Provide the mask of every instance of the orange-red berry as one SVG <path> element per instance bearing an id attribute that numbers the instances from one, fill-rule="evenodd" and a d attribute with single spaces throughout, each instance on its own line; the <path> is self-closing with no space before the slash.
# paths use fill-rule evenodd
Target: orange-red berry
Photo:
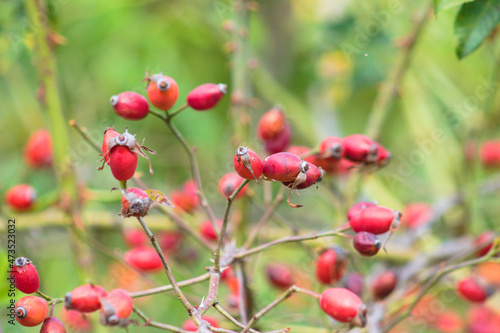
<path id="1" fill-rule="evenodd" d="M 48 306 L 47 301 L 39 297 L 34 296 L 26 296 L 18 300 L 15 304 L 15 318 L 17 322 L 23 326 L 31 327 L 40 325 L 44 320 L 47 316 L 48 312 Z"/>
<path id="2" fill-rule="evenodd" d="M 5 200 L 7 205 L 12 209 L 18 211 L 26 211 L 31 209 L 34 205 L 36 197 L 36 193 L 34 188 L 30 185 L 26 184 L 19 184 L 10 188 L 7 192 L 5 196 Z"/>
<path id="3" fill-rule="evenodd" d="M 86 313 L 91 312 L 98 310 L 101 306 L 100 299 L 106 296 L 106 291 L 102 287 L 95 285 L 89 284 L 85 284 L 74 289 L 73 291 L 66 293 L 64 300 L 64 304 L 67 310 L 71 310 L 71 309 Z"/>
<path id="4" fill-rule="evenodd" d="M 27 142 L 25 146 L 24 153 L 24 157 L 26 162 L 30 167 L 37 168 L 49 167 L 52 165 L 53 157 L 52 141 L 51 137 L 50 132 L 44 129 L 41 129 L 34 132 L 30 137 Z"/>
<path id="5" fill-rule="evenodd" d="M 170 77 L 160 74 L 156 74 L 145 78 L 148 82 L 147 90 L 147 94 L 150 101 L 155 107 L 161 110 L 166 111 L 170 110 L 176 102 L 178 98 L 179 90 L 178 86 L 175 80 Z"/>
<path id="6" fill-rule="evenodd" d="M 246 147 L 242 146 L 237 149 L 237 150 L 233 160 L 234 167 L 239 176 L 245 179 L 251 180 L 259 178 L 262 174 L 263 170 L 263 165 L 261 160 L 257 154 L 253 151 Z"/>

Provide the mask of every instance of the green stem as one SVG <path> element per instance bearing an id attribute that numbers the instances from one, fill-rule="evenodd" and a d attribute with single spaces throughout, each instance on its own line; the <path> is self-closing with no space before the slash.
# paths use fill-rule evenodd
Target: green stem
<path id="1" fill-rule="evenodd" d="M 136 298 L 154 295 L 166 292 L 174 289 L 173 285 L 166 285 L 159 287 L 150 289 L 136 292 L 131 292 L 129 293 L 132 298 Z M 210 277 L 210 273 L 206 273 L 202 275 L 191 279 L 178 282 L 177 285 L 181 287 L 189 286 L 197 283 L 207 281 Z"/>
<path id="2" fill-rule="evenodd" d="M 190 106 L 186 103 L 177 109 L 173 111 L 172 112 L 167 114 L 167 118 L 170 119 L 171 119 L 180 113 L 184 110 Z"/>

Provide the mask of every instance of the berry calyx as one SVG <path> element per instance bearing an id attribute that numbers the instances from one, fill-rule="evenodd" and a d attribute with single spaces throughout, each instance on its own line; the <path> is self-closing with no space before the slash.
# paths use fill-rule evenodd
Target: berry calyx
<path id="1" fill-rule="evenodd" d="M 75 310 L 86 313 L 93 312 L 97 310 L 101 307 L 100 299 L 106 296 L 106 291 L 102 287 L 95 285 L 89 284 L 85 284 L 74 289 L 73 291 L 66 293 L 64 300 L 64 304 L 66 309 L 71 310 Z"/>
<path id="2" fill-rule="evenodd" d="M 29 294 L 33 293 L 39 289 L 40 284 L 39 275 L 35 267 L 30 259 L 22 257 L 17 257 L 14 262 L 13 267 L 11 270 L 11 276 L 14 276 L 15 282 L 15 287 L 19 290 L 24 293 Z"/>
<path id="3" fill-rule="evenodd" d="M 373 256 L 377 254 L 382 245 L 379 239 L 372 233 L 363 231 L 358 233 L 357 233 L 353 239 L 353 246 L 361 255 L 366 256 Z"/>
<path id="4" fill-rule="evenodd" d="M 130 120 L 140 120 L 144 118 L 148 115 L 149 111 L 149 104 L 146 98 L 139 94 L 135 92 L 130 91 L 126 91 L 121 93 L 117 95 L 113 95 L 110 99 L 110 103 L 113 108 L 114 112 L 119 116 L 125 119 Z"/>
<path id="5" fill-rule="evenodd" d="M 244 179 L 236 173 L 227 173 L 219 179 L 218 188 L 219 192 L 223 197 L 228 198 L 233 194 L 236 189 L 240 186 Z M 247 186 L 244 186 L 236 196 L 235 200 L 244 196 L 247 190 Z"/>
<path id="6" fill-rule="evenodd" d="M 217 105 L 227 92 L 227 85 L 221 83 L 219 84 L 207 83 L 199 86 L 192 90 L 187 96 L 187 104 L 195 110 L 202 111 L 208 110 L 213 108 Z"/>
<path id="7" fill-rule="evenodd" d="M 170 77 L 160 74 L 156 74 L 149 76 L 146 74 L 144 81 L 148 82 L 147 88 L 147 92 L 148 98 L 153 105 L 157 108 L 163 111 L 167 111 L 171 109 L 176 102 L 178 98 L 179 90 L 178 86 L 175 80 Z"/>
<path id="8" fill-rule="evenodd" d="M 24 153 L 24 158 L 29 167 L 38 168 L 49 167 L 52 165 L 53 157 L 52 141 L 51 137 L 50 132 L 45 129 L 41 129 L 34 132 L 30 137 L 27 142 L 25 146 Z"/>
<path id="9" fill-rule="evenodd" d="M 312 164 L 302 160 L 301 165 L 301 172 L 294 182 L 286 182 L 282 184 L 293 189 L 304 189 L 309 187 L 320 182 L 325 174 L 324 170 L 320 166 L 319 168 Z M 301 178 L 301 174 L 306 177 Z M 304 174 L 303 170 L 307 170 Z M 308 163 L 306 168 L 306 164 L 303 163 Z"/>
<path id="10" fill-rule="evenodd" d="M 66 330 L 62 322 L 57 318 L 53 316 L 48 316 L 43 322 L 43 324 L 41 328 L 40 333 L 66 333 Z"/>
<path id="11" fill-rule="evenodd" d="M 320 143 L 319 150 L 319 156 L 324 159 L 331 158 L 338 160 L 342 158 L 344 154 L 344 150 L 342 144 L 342 139 L 337 137 L 328 137 Z"/>
<path id="12" fill-rule="evenodd" d="M 344 274 L 346 269 L 347 260 L 345 251 L 339 247 L 335 247 L 328 249 L 324 250 L 320 255 L 317 260 L 316 267 L 316 276 L 317 280 L 323 284 L 329 285 L 337 283 Z"/>
<path id="13" fill-rule="evenodd" d="M 34 188 L 30 185 L 26 184 L 19 184 L 10 188 L 7 192 L 5 196 L 5 200 L 7 205 L 12 209 L 18 211 L 26 211 L 31 209 L 34 205 L 36 197 L 36 193 Z"/>
<path id="14" fill-rule="evenodd" d="M 23 326 L 30 327 L 37 326 L 43 322 L 48 313 L 48 305 L 47 301 L 39 297 L 34 296 L 26 296 L 20 299 L 15 303 L 15 307 L 14 312 L 16 321 Z"/>
<path id="15" fill-rule="evenodd" d="M 264 176 L 270 179 L 282 182 L 291 182 L 295 180 L 301 171 L 301 161 L 299 157 L 291 153 L 285 152 L 281 152 L 269 156 L 262 162 Z M 307 170 L 303 171 L 306 172 Z"/>
<path id="16" fill-rule="evenodd" d="M 294 283 L 292 272 L 289 267 L 281 264 L 275 263 L 271 263 L 266 266 L 266 274 L 269 280 L 274 287 L 282 289 L 286 289 L 292 286 Z"/>
<path id="17" fill-rule="evenodd" d="M 252 180 L 257 180 L 262 175 L 263 171 L 263 165 L 261 160 L 258 155 L 247 147 L 241 146 L 237 150 L 233 160 L 234 167 L 239 176 L 245 179 Z"/>
<path id="18" fill-rule="evenodd" d="M 375 299 L 380 300 L 385 298 L 395 289 L 397 282 L 397 274 L 392 270 L 388 270 L 379 275 L 375 280 L 372 285 L 372 289 Z"/>
<path id="19" fill-rule="evenodd" d="M 467 277 L 457 282 L 456 289 L 459 295 L 463 298 L 471 302 L 479 303 L 484 302 L 487 298 L 493 294 L 494 289 L 487 285 L 484 281 L 479 278 L 473 277 Z"/>
<path id="20" fill-rule="evenodd" d="M 146 215 L 150 207 L 153 205 L 154 201 L 150 198 L 146 192 L 141 189 L 137 188 L 128 188 L 127 190 L 121 189 L 123 195 L 121 201 L 122 206 L 120 215 L 125 218 L 132 216 L 137 217 L 142 217 Z"/>
<path id="21" fill-rule="evenodd" d="M 101 324 L 105 326 L 115 326 L 126 327 L 129 323 L 128 318 L 132 312 L 133 308 L 133 304 L 132 299 L 129 293 L 122 289 L 116 289 L 108 293 L 106 297 L 101 300 L 100 319 Z"/>
<path id="22" fill-rule="evenodd" d="M 366 324 L 366 307 L 358 296 L 354 293 L 344 288 L 331 288 L 326 290 L 321 294 L 319 302 L 322 309 L 329 316 L 338 321 L 351 324 L 355 326 L 364 327 Z"/>
<path id="23" fill-rule="evenodd" d="M 161 259 L 155 249 L 151 247 L 145 246 L 142 246 L 131 249 L 124 254 L 123 258 L 126 262 L 140 271 L 145 272 L 155 272 L 161 270 L 163 266 Z"/>

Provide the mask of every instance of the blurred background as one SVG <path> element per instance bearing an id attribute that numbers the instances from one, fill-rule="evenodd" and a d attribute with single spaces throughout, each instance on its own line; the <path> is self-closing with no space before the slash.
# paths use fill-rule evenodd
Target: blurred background
<path id="1" fill-rule="evenodd" d="M 454 20 L 458 9 L 442 11 L 435 17 L 427 2 L 396 0 L 289 0 L 256 1 L 248 6 L 247 30 L 234 32 L 238 17 L 233 0 L 151 1 L 52 0 L 47 2 L 54 41 L 58 76 L 65 121 L 73 119 L 100 143 L 105 127 L 114 126 L 120 133 L 127 129 L 158 154 L 151 157 L 155 175 L 149 174 L 146 160 L 139 160 L 138 172 L 148 186 L 169 194 L 191 178 L 190 164 L 181 145 L 158 118 L 151 116 L 135 123 L 117 117 L 109 103 L 109 97 L 125 90 L 145 94 L 144 72 L 162 73 L 175 79 L 179 86 L 179 107 L 190 90 L 205 82 L 228 83 L 228 94 L 217 107 L 208 112 L 184 111 L 173 121 L 188 142 L 196 147 L 205 194 L 220 218 L 226 203 L 216 189 L 220 176 L 231 171 L 235 149 L 242 144 L 262 153 L 262 144 L 256 139 L 255 128 L 261 115 L 275 105 L 281 105 L 291 124 L 294 144 L 316 148 L 323 138 L 370 132 L 369 123 L 384 83 L 397 83 L 384 107 L 387 115 L 375 131 L 377 140 L 394 155 L 390 165 L 363 178 L 353 200 L 376 200 L 379 204 L 403 211 L 407 203 L 426 202 L 437 210 L 458 194 L 460 203 L 445 212 L 410 250 L 425 253 L 444 241 L 464 235 L 473 237 L 486 230 L 498 230 L 498 189 L 482 194 L 484 184 L 498 184 L 497 170 L 482 166 L 476 154 L 484 141 L 499 138 L 500 101 L 498 97 L 499 40 L 494 34 L 469 56 L 459 61 L 455 52 Z M 32 184 L 42 202 L 51 202 L 59 182 L 52 169 L 34 170 L 26 167 L 23 156 L 24 145 L 33 131 L 50 127 L 49 118 L 37 99 L 41 94 L 33 55 L 36 18 L 27 18 L 23 2 L 8 0 L 0 2 L 0 129 L 1 133 L 0 194 L 19 182 Z M 2 220 L 16 218 L 16 255 L 32 258 L 41 274 L 41 290 L 57 298 L 89 279 L 110 289 L 118 287 L 139 290 L 167 282 L 162 272 L 143 278 L 117 264 L 113 259 L 92 248 L 93 268 L 84 272 L 75 258 L 74 248 L 63 218 L 54 207 L 27 213 L 12 212 L 2 204 Z M 118 215 L 120 194 L 108 191 L 118 185 L 107 168 L 97 172 L 99 156 L 69 124 L 69 156 L 86 199 L 82 213 L 92 236 L 119 254 L 127 251 L 120 229 L 136 227 L 136 219 L 122 220 Z M 346 205 L 335 193 L 352 190 L 349 175 L 329 178 L 323 184 L 294 196 L 294 201 L 305 206 L 297 211 L 283 204 L 277 211 L 302 230 L 325 230 L 345 224 Z M 280 294 L 266 280 L 263 267 L 270 261 L 289 262 L 310 286 L 314 257 L 299 246 L 282 246 L 251 259 L 258 309 Z M 324 318 L 313 300 L 297 296 L 260 322 L 267 331 L 289 325 L 296 332 L 323 332 Z M 203 273 L 211 257 L 187 236 L 171 265 L 179 281 Z M 188 316 L 172 294 L 138 299 L 137 305 L 156 320 L 179 326 Z M 248 131 L 233 133 L 241 119 L 231 115 L 234 85 L 246 86 Z M 1 311 L 0 326 L 5 332 L 34 332 L 38 329 L 6 325 L 4 304 L 8 303 L 6 278 L 1 277 L 0 292 Z M 256 223 L 262 214 L 263 186 L 251 185 L 250 222 Z M 370 274 L 380 261 L 354 258 L 351 269 Z M 153 230 L 174 229 L 173 223 L 154 211 L 150 215 Z M 0 228 L 0 271 L 7 272 L 5 221 Z M 204 218 L 202 210 L 183 216 L 195 229 Z M 185 289 L 190 297 L 202 299 L 207 283 Z M 263 239 L 287 233 L 275 225 Z M 153 332 L 157 329 L 130 326 L 129 332 Z M 242 56 L 237 39 L 247 35 Z M 221 286 L 221 304 L 231 292 Z M 400 265 L 406 258 L 389 258 L 390 264 Z M 107 332 L 112 330 L 95 325 L 91 332 Z M 452 305 L 460 311 L 465 311 L 466 303 Z M 311 250 L 331 243 L 312 243 Z M 275 194 L 280 185 L 273 184 Z"/>

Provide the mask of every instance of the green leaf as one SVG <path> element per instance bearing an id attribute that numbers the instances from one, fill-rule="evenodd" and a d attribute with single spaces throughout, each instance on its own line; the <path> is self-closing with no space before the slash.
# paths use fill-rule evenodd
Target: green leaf
<path id="1" fill-rule="evenodd" d="M 497 26 L 500 21 L 500 0 L 476 0 L 474 2 L 463 4 L 458 13 L 455 23 L 455 35 L 457 39 L 456 53 L 459 59 L 463 59 L 470 54 L 481 45 L 484 40 L 488 37 L 493 29 Z"/>
<path id="2" fill-rule="evenodd" d="M 476 0 L 434 0 L 434 9 L 436 16 L 439 11 L 445 10 L 456 7 L 468 2 L 472 2 Z"/>

